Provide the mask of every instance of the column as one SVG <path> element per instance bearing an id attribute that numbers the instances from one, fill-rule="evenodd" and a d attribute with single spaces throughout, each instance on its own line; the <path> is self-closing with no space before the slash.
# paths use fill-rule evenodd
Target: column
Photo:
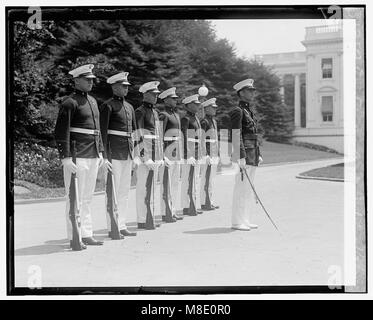
<path id="1" fill-rule="evenodd" d="M 300 86 L 300 76 L 299 74 L 295 74 L 294 93 L 294 123 L 296 128 L 299 128 L 301 123 L 301 111 L 300 109 L 301 105 Z"/>

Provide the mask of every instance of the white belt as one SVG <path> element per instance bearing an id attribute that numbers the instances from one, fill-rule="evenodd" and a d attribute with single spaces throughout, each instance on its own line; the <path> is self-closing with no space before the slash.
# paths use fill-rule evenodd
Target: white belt
<path id="1" fill-rule="evenodd" d="M 143 137 L 146 139 L 158 139 L 158 136 L 154 135 L 144 135 Z"/>
<path id="2" fill-rule="evenodd" d="M 132 137 L 132 134 L 128 132 L 115 130 L 108 130 L 108 134 L 121 136 L 128 137 Z"/>
<path id="3" fill-rule="evenodd" d="M 216 139 L 205 139 L 205 142 L 215 143 L 216 141 Z"/>
<path id="4" fill-rule="evenodd" d="M 70 127 L 70 132 L 80 133 L 85 134 L 95 135 L 99 135 L 100 131 L 96 129 L 90 129 L 80 128 Z"/>
<path id="5" fill-rule="evenodd" d="M 164 137 L 164 141 L 175 141 L 179 140 L 179 137 Z"/>
<path id="6" fill-rule="evenodd" d="M 191 138 L 186 139 L 190 142 L 194 142 L 199 143 L 200 142 L 199 139 Z"/>

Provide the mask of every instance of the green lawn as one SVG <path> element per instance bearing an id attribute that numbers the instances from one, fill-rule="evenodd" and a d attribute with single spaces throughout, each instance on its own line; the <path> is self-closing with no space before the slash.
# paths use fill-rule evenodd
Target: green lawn
<path id="1" fill-rule="evenodd" d="M 270 164 L 291 162 L 298 161 L 305 161 L 321 159 L 335 158 L 339 156 L 334 153 L 325 152 L 307 148 L 292 145 L 275 143 L 264 141 L 261 147 L 261 152 L 264 160 L 263 164 Z M 63 197 L 65 193 L 63 188 L 44 188 L 28 182 L 22 181 L 15 181 L 15 185 L 24 187 L 31 191 L 30 193 L 24 194 L 17 194 L 16 192 L 14 197 L 16 200 L 21 199 L 51 198 L 59 197 Z M 99 173 L 96 186 L 96 191 L 104 191 L 104 177 L 103 170 L 100 170 Z M 132 178 L 132 185 L 135 185 L 135 174 Z M 331 170 L 340 170 L 332 168 Z M 343 168 L 342 173 L 343 175 Z"/>
<path id="2" fill-rule="evenodd" d="M 307 177 L 323 178 L 340 179 L 344 180 L 344 163 L 341 163 L 337 164 L 325 167 L 315 169 L 305 172 L 301 173 L 300 176 Z"/>
<path id="3" fill-rule="evenodd" d="M 261 152 L 264 160 L 263 164 L 269 164 L 285 162 L 304 161 L 323 159 L 334 158 L 341 156 L 335 153 L 326 152 L 287 144 L 283 144 L 275 143 L 264 141 L 261 147 Z"/>

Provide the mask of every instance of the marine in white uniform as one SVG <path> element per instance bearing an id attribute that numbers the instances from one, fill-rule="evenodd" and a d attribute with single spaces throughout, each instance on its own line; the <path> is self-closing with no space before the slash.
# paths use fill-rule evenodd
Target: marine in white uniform
<path id="1" fill-rule="evenodd" d="M 112 98 L 104 102 L 100 107 L 100 127 L 105 151 L 104 153 L 105 163 L 109 170 L 111 170 L 114 178 L 118 212 L 118 227 L 122 236 L 134 236 L 137 234 L 128 230 L 126 223 L 128 219 L 128 199 L 131 183 L 131 176 L 133 161 L 134 159 L 137 164 L 141 162 L 138 157 L 134 155 L 133 135 L 137 128 L 134 109 L 131 104 L 126 101 L 125 97 L 127 96 L 129 83 L 127 78 L 129 72 L 121 72 L 108 78 L 107 83 L 111 86 L 113 94 Z M 109 235 L 112 239 L 111 228 L 111 223 L 109 214 L 107 212 L 107 223 Z M 107 160 L 111 158 L 111 163 Z"/>
<path id="2" fill-rule="evenodd" d="M 202 143 L 205 147 L 207 157 L 206 159 L 206 163 L 201 165 L 201 178 L 200 193 L 201 209 L 208 211 L 218 209 L 220 206 L 214 205 L 213 194 L 213 187 L 219 161 L 219 148 L 218 131 L 217 122 L 215 118 L 217 105 L 216 102 L 216 98 L 211 98 L 201 104 L 204 109 L 205 117 L 201 121 L 201 126 L 203 130 L 203 138 Z"/>
<path id="3" fill-rule="evenodd" d="M 254 194 L 249 182 L 242 170 L 246 170 L 251 181 L 253 183 L 257 167 L 262 160 L 258 142 L 258 125 L 255 113 L 252 107 L 256 90 L 253 84 L 255 82 L 251 79 L 246 79 L 234 85 L 233 88 L 235 89 L 240 100 L 238 106 L 234 107 L 230 114 L 232 129 L 232 160 L 238 164 L 239 169 L 235 177 L 235 182 L 233 194 L 232 209 L 232 229 L 247 231 L 259 227 L 251 222 L 251 213 L 254 202 Z"/>
<path id="4" fill-rule="evenodd" d="M 199 207 L 199 193 L 197 198 L 197 196 L 200 186 L 200 165 L 206 160 L 204 147 L 202 144 L 202 130 L 200 122 L 196 114 L 200 107 L 200 102 L 198 99 L 199 95 L 196 94 L 185 98 L 182 102 L 184 104 L 187 111 L 185 115 L 181 120 L 181 127 L 183 135 L 183 142 L 184 148 L 183 153 L 185 161 L 182 167 L 182 175 L 181 198 L 183 209 L 183 214 L 193 216 L 204 213 L 198 209 Z"/>
<path id="5" fill-rule="evenodd" d="M 177 112 L 177 102 L 176 87 L 172 87 L 162 92 L 158 97 L 164 102 L 164 111 L 159 112 L 159 118 L 162 123 L 163 131 L 163 138 L 164 158 L 165 166 L 160 167 L 160 198 L 162 221 L 169 223 L 175 222 L 184 218 L 176 214 L 176 206 L 180 181 L 180 162 L 182 158 L 181 124 L 179 116 Z"/>
<path id="6" fill-rule="evenodd" d="M 140 156 L 142 163 L 138 166 L 137 173 L 136 196 L 137 220 L 139 229 L 144 229 L 151 230 L 161 225 L 155 221 L 156 217 L 160 213 L 156 206 L 153 195 L 157 194 L 156 189 L 156 183 L 159 169 L 163 164 L 163 148 L 161 139 L 161 133 L 160 122 L 158 117 L 158 113 L 155 109 L 158 95 L 160 92 L 158 89 L 159 81 L 151 81 L 142 85 L 139 90 L 143 95 L 143 104 L 135 110 L 137 126 L 139 135 L 137 136 L 138 144 L 135 148 Z"/>
<path id="7" fill-rule="evenodd" d="M 92 90 L 93 84 L 93 79 L 96 78 L 92 72 L 93 64 L 87 64 L 79 67 L 69 72 L 73 79 L 75 88 L 74 92 L 64 99 L 60 106 L 59 112 L 55 128 L 55 138 L 60 157 L 62 160 L 64 175 L 64 181 L 67 198 L 66 209 L 67 235 L 72 245 L 72 225 L 69 216 L 70 203 L 69 192 L 71 177 L 72 173 L 76 173 L 78 181 L 78 189 L 80 213 L 80 225 L 79 236 L 84 245 L 80 247 L 85 249 L 87 245 L 101 245 L 104 243 L 93 238 L 93 226 L 90 205 L 95 188 L 97 175 L 99 167 L 104 163 L 103 156 L 104 149 L 100 132 L 99 111 L 96 100 L 87 93 Z M 76 148 L 76 164 L 73 163 L 72 156 L 72 146 L 74 141 Z"/>

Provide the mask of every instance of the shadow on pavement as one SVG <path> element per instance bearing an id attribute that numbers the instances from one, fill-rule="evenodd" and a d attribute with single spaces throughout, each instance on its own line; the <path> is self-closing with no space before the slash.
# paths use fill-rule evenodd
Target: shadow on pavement
<path id="1" fill-rule="evenodd" d="M 226 227 L 217 227 L 213 228 L 209 228 L 197 230 L 191 231 L 186 231 L 182 233 L 191 234 L 221 234 L 234 232 L 235 231 L 230 228 Z"/>
<path id="2" fill-rule="evenodd" d="M 61 245 L 51 245 L 47 244 L 45 245 L 39 245 L 30 247 L 22 248 L 15 250 L 15 256 L 21 256 L 38 255 L 42 255 L 49 254 L 66 251 L 70 248 L 69 244 Z"/>

